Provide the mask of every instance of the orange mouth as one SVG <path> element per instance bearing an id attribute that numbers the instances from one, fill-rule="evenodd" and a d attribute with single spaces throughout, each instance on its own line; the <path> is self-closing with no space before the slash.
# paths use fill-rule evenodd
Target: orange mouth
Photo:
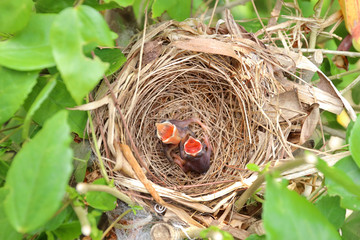
<path id="1" fill-rule="evenodd" d="M 200 141 L 190 136 L 188 140 L 185 142 L 184 146 L 184 150 L 186 154 L 193 156 L 197 156 L 202 150 L 202 145 Z"/>
<path id="2" fill-rule="evenodd" d="M 162 123 L 156 123 L 157 133 L 158 138 L 164 143 L 169 144 L 179 144 L 179 143 L 181 139 L 179 136 L 178 130 L 175 125 L 169 122 L 164 122 Z"/>

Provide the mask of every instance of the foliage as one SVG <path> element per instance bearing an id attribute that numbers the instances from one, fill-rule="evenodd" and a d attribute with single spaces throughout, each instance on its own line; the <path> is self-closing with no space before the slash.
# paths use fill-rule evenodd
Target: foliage
<path id="1" fill-rule="evenodd" d="M 202 239 L 208 239 L 208 237 L 210 238 L 228 240 L 232 240 L 234 239 L 232 235 L 227 232 L 222 230 L 219 227 L 212 225 L 206 229 L 202 230 L 199 235 Z M 218 236 L 219 235 L 221 236 Z"/>
<path id="2" fill-rule="evenodd" d="M 117 35 L 111 31 L 100 11 L 131 6 L 139 30 L 143 27 L 145 9 L 150 12 L 148 20 L 151 24 L 170 18 L 181 21 L 193 15 L 198 16 L 207 9 L 214 7 L 215 1 L 189 0 L 154 0 L 149 2 L 138 0 L 14 0 L 0 1 L 0 239 L 38 239 L 46 237 L 50 239 L 75 239 L 81 235 L 80 214 L 74 210 L 78 206 L 86 213 L 85 206 L 89 213 L 86 218 L 92 228 L 91 239 L 100 239 L 103 232 L 96 227 L 102 211 L 108 211 L 116 207 L 116 198 L 103 192 L 90 192 L 83 196 L 68 185 L 72 174 L 76 182 L 83 182 L 90 153 L 89 149 L 85 149 L 71 141 L 71 136 L 78 136 L 85 141 L 87 137 L 84 130 L 87 122 L 87 112 L 67 110 L 86 102 L 85 99 L 102 78 L 116 73 L 126 60 L 120 49 L 115 47 Z M 347 140 L 352 156 L 343 159 L 331 168 L 319 159 L 317 167 L 325 176 L 328 193 L 313 203 L 287 189 L 284 182 L 277 182 L 276 176 L 267 174 L 269 166 L 262 169 L 253 164 L 246 167 L 267 176 L 267 187 L 264 206 L 264 223 L 267 234 L 263 236 L 252 235 L 247 239 L 339 239 L 340 228 L 344 239 L 359 239 L 360 205 L 360 151 L 358 147 L 360 136 L 360 119 L 350 124 L 347 131 Z M 239 20 L 256 18 L 252 3 L 248 3 L 231 9 L 233 14 Z M 328 55 L 320 68 L 328 75 L 345 73 L 331 61 L 333 55 Z M 257 11 L 264 19 L 265 24 L 275 2 L 260 0 L 256 4 L 264 6 Z M 358 75 L 354 73 L 340 77 L 334 82 L 339 90 L 345 88 Z M 298 2 L 305 17 L 312 16 L 316 0 Z M 344 130 L 333 114 L 323 113 L 322 118 L 329 127 Z M 222 234 L 223 239 L 232 239 L 231 235 L 212 225 L 199 236 L 206 238 L 210 232 Z M 262 28 L 258 21 L 247 21 L 242 24 L 247 30 L 254 32 Z M 330 39 L 318 46 L 335 50 L 339 44 L 338 40 Z M 359 85 L 352 89 L 352 97 L 355 103 L 359 103 Z M 340 27 L 335 33 L 343 38 L 347 32 Z M 357 69 L 356 61 L 350 59 L 349 70 Z M 103 179 L 98 179 L 93 184 L 112 185 Z M 339 9 L 337 1 L 328 8 L 333 12 Z M 346 208 L 354 211 L 347 219 L 344 215 Z M 134 214 L 142 207 L 130 206 Z M 329 6 L 330 1 L 324 1 L 325 6 Z M 123 29 L 128 25 L 121 21 Z M 220 1 L 221 6 L 227 1 Z M 320 139 L 316 144 L 323 144 Z M 322 17 L 327 11 L 322 11 Z"/>

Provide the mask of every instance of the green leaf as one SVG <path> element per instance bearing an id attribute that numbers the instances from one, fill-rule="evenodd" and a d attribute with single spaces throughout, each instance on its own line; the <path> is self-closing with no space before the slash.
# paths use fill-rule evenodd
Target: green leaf
<path id="1" fill-rule="evenodd" d="M 8 193 L 7 189 L 3 188 L 0 188 L 0 239 L 8 239 L 15 240 L 19 239 L 20 240 L 22 239 L 22 235 L 15 230 L 11 225 L 6 216 L 4 206 L 4 202 L 5 198 Z"/>
<path id="2" fill-rule="evenodd" d="M 36 97 L 34 101 L 32 103 L 24 120 L 23 129 L 23 135 L 22 133 L 23 139 L 26 139 L 28 136 L 30 128 L 30 125 L 32 117 L 36 111 L 45 100 L 54 88 L 56 84 L 56 79 L 54 75 L 53 77 L 49 79 L 49 80 Z"/>
<path id="3" fill-rule="evenodd" d="M 55 62 L 52 53 L 49 37 L 50 28 L 55 17 L 55 14 L 37 14 L 32 16 L 28 25 L 16 36 L 6 41 L 0 43 L 0 64 L 9 68 L 22 71 L 38 70 L 47 67 L 55 66 Z"/>
<path id="4" fill-rule="evenodd" d="M 55 216 L 49 221 L 48 221 L 44 227 L 44 229 L 48 231 L 52 231 L 60 227 L 65 220 L 66 219 L 71 215 L 73 211 L 71 206 L 68 206 Z M 62 205 L 60 208 L 63 207 Z"/>
<path id="5" fill-rule="evenodd" d="M 161 16 L 163 12 L 167 11 L 170 17 L 178 21 L 182 21 L 190 17 L 191 1 L 192 0 L 154 0 L 154 2 L 152 6 L 152 17 L 155 18 Z"/>
<path id="6" fill-rule="evenodd" d="M 8 172 L 5 185 L 9 190 L 9 194 L 6 199 L 5 204 L 6 213 L 13 227 L 18 231 L 22 233 L 28 233 L 38 228 L 46 223 L 53 215 L 60 206 L 72 169 L 72 152 L 69 146 L 71 139 L 69 133 L 70 129 L 66 121 L 67 115 L 66 111 L 61 111 L 47 121 L 35 137 L 28 142 L 23 147 L 16 155 Z"/>
<path id="7" fill-rule="evenodd" d="M 68 222 L 61 225 L 60 227 L 53 231 L 56 236 L 60 239 L 64 240 L 71 239 L 78 239 L 78 238 L 81 234 L 81 226 L 79 221 L 75 221 L 71 222 Z"/>
<path id="8" fill-rule="evenodd" d="M 259 172 L 260 172 L 260 169 L 258 165 L 251 163 L 250 163 L 246 165 L 246 168 L 252 171 Z"/>
<path id="9" fill-rule="evenodd" d="M 346 220 L 344 224 L 341 229 L 342 231 L 342 236 L 343 240 L 356 240 L 360 239 L 360 212 L 358 211 L 354 211 Z"/>
<path id="10" fill-rule="evenodd" d="M 341 238 L 334 227 L 321 213 L 318 209 L 304 198 L 300 196 L 295 192 L 286 188 L 287 182 L 278 183 L 272 176 L 266 176 L 266 187 L 264 209 L 263 215 L 264 225 L 266 232 L 266 238 L 270 240 L 274 239 L 278 240 L 285 239 L 300 240 L 307 239 L 328 240 Z"/>
<path id="11" fill-rule="evenodd" d="M 353 158 L 353 159 L 359 168 L 360 166 L 360 147 L 359 149 L 360 143 L 360 117 L 358 117 L 353 127 L 350 135 L 349 144 L 350 144 L 349 148 Z"/>
<path id="12" fill-rule="evenodd" d="M 341 227 L 345 219 L 345 216 L 346 210 L 340 206 L 340 197 L 336 196 L 333 197 L 328 195 L 324 195 L 321 199 L 317 201 L 315 205 L 320 211 L 335 227 L 337 229 Z"/>
<path id="13" fill-rule="evenodd" d="M 265 240 L 266 239 L 266 235 L 262 235 L 260 236 L 256 234 L 251 234 L 250 236 L 245 239 L 248 240 Z"/>
<path id="14" fill-rule="evenodd" d="M 96 0 L 85 0 L 83 4 L 86 5 L 87 5 L 99 11 L 103 11 L 104 10 L 118 8 L 120 7 L 117 3 L 113 1 L 108 3 L 104 3 L 104 2 Z"/>
<path id="15" fill-rule="evenodd" d="M 123 54 L 120 49 L 102 49 L 96 48 L 94 52 L 103 62 L 108 62 L 110 65 L 109 69 L 105 72 L 106 76 L 110 75 L 114 73 L 119 70 L 122 65 L 126 62 L 126 58 Z"/>
<path id="16" fill-rule="evenodd" d="M 356 105 L 359 105 L 360 103 L 360 85 L 358 84 L 354 86 L 351 90 L 352 99 Z"/>
<path id="17" fill-rule="evenodd" d="M 108 3 L 111 1 L 116 2 L 119 6 L 124 7 L 126 7 L 132 5 L 134 2 L 134 0 L 106 0 L 103 2 Z"/>
<path id="18" fill-rule="evenodd" d="M 220 229 L 219 227 L 212 225 L 206 229 L 202 230 L 199 234 L 200 237 L 204 239 L 208 237 L 210 232 L 218 232 L 220 233 L 222 237 L 221 239 L 226 240 L 232 240 L 234 239 L 232 235 L 229 233 L 225 231 Z"/>
<path id="19" fill-rule="evenodd" d="M 65 85 L 62 81 L 57 79 L 55 88 L 51 92 L 49 96 L 41 105 L 33 117 L 33 119 L 37 124 L 44 125 L 45 121 L 59 111 L 67 108 L 76 106 L 76 104 L 67 90 Z M 68 122 L 70 126 L 71 131 L 77 133 L 80 137 L 84 137 L 84 131 L 87 119 L 87 113 L 84 111 L 80 111 L 68 110 Z M 33 102 L 34 102 L 36 97 L 40 92 L 42 88 L 46 85 L 47 79 L 46 77 L 40 77 L 37 84 L 29 95 L 25 102 L 24 107 L 28 110 Z"/>
<path id="20" fill-rule="evenodd" d="M 346 143 L 349 144 L 350 138 L 352 132 L 352 128 L 354 127 L 355 122 L 351 120 L 348 125 L 346 129 Z"/>
<path id="21" fill-rule="evenodd" d="M 37 13 L 58 13 L 64 9 L 68 7 L 72 7 L 74 3 L 74 0 L 55 0 L 57 1 L 51 0 L 36 0 L 35 5 L 35 6 Z"/>
<path id="22" fill-rule="evenodd" d="M 0 159 L 0 183 L 3 180 L 5 180 L 9 167 L 9 166 L 5 161 Z"/>
<path id="23" fill-rule="evenodd" d="M 19 31 L 25 27 L 28 22 L 32 12 L 32 8 L 33 4 L 32 0 L 14 0 L 8 1 L 0 1 L 0 33 L 15 33 Z"/>
<path id="24" fill-rule="evenodd" d="M 97 192 L 93 191 L 95 192 L 90 192 L 86 193 L 86 200 L 89 204 L 91 206 L 97 209 L 99 209 L 105 211 L 110 211 L 114 209 L 115 209 L 117 201 L 116 197 L 107 193 L 103 192 Z M 106 185 L 106 183 L 105 179 L 101 178 L 96 180 L 91 184 Z"/>
<path id="25" fill-rule="evenodd" d="M 81 182 L 84 180 L 86 172 L 88 160 L 89 160 L 91 154 L 91 150 L 90 145 L 88 141 L 79 143 L 76 143 L 75 141 L 71 143 L 71 148 L 73 149 L 74 153 L 74 160 L 75 158 L 74 165 L 74 175 L 76 182 Z"/>
<path id="26" fill-rule="evenodd" d="M 31 91 L 31 90 L 36 83 L 38 72 L 20 72 L 12 70 L 2 67 L 0 67 L 0 125 L 1 125 L 14 115 L 14 114 L 19 108 L 23 103 L 27 96 Z"/>
<path id="27" fill-rule="evenodd" d="M 326 187 L 327 185 L 329 195 L 339 195 L 341 199 L 341 207 L 356 210 L 360 210 L 360 198 L 357 193 L 356 190 L 354 191 L 351 189 L 352 187 L 346 187 L 333 179 L 327 177 L 325 180 Z M 339 161 L 335 164 L 333 168 L 334 168 L 339 172 L 339 176 L 342 176 L 343 179 L 347 181 L 351 180 L 356 186 L 360 186 L 360 170 L 350 156 L 345 158 L 344 158 Z"/>
<path id="28" fill-rule="evenodd" d="M 102 214 L 101 212 L 97 210 L 93 210 L 88 214 L 88 218 L 90 223 L 91 229 L 92 230 L 90 236 L 92 240 L 101 240 L 102 235 L 103 233 L 102 231 L 98 229 L 97 224 L 98 226 L 98 222 L 100 218 L 100 217 Z"/>
<path id="29" fill-rule="evenodd" d="M 54 22 L 51 29 L 50 37 L 53 50 L 53 54 L 59 70 L 67 88 L 77 104 L 81 104 L 84 97 L 94 88 L 108 68 L 109 64 L 103 62 L 96 56 L 92 59 L 86 57 L 83 52 L 83 48 L 87 45 L 96 43 L 104 46 L 113 47 L 113 41 L 111 32 L 109 28 L 100 13 L 88 6 L 80 6 L 77 8 L 68 8 L 59 13 Z"/>

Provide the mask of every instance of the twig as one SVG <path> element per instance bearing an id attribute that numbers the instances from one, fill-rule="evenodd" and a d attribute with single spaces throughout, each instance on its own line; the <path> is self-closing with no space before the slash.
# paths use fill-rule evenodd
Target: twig
<path id="1" fill-rule="evenodd" d="M 90 191 L 94 191 L 105 192 L 110 194 L 124 202 L 129 205 L 134 205 L 134 202 L 126 195 L 117 190 L 115 187 L 110 187 L 105 185 L 91 184 L 83 183 L 83 182 L 77 184 L 76 189 L 80 194 L 84 194 Z"/>
<path id="2" fill-rule="evenodd" d="M 214 8 L 213 8 L 211 16 L 205 32 L 207 32 L 207 31 L 211 24 L 214 16 L 215 15 L 215 11 L 219 1 L 220 0 L 216 0 Z"/>
<path id="3" fill-rule="evenodd" d="M 346 139 L 346 133 L 344 131 L 333 129 L 327 126 L 323 126 L 323 128 L 324 132 L 328 133 L 333 136 L 339 137 L 343 139 Z"/>
<path id="4" fill-rule="evenodd" d="M 234 0 L 236 1 L 229 2 L 224 5 L 225 6 L 217 7 L 217 8 L 215 7 L 209 10 L 210 11 L 207 11 L 212 13 L 215 8 L 216 8 L 215 13 L 216 14 L 223 12 L 226 9 L 230 9 L 239 5 L 243 5 L 251 0 Z"/>
<path id="5" fill-rule="evenodd" d="M 271 169 L 267 172 L 258 176 L 258 177 L 252 184 L 240 197 L 234 204 L 235 208 L 239 211 L 240 211 L 246 202 L 256 191 L 263 183 L 265 179 L 266 174 L 271 174 L 277 171 L 281 173 L 286 171 L 297 167 L 306 163 L 307 163 L 307 161 L 305 157 L 304 159 L 300 159 L 292 160 L 276 167 Z"/>
<path id="6" fill-rule="evenodd" d="M 360 53 L 358 52 L 342 51 L 334 50 L 318 49 L 308 48 L 310 49 L 304 48 L 300 48 L 302 49 L 296 49 L 294 50 L 298 50 L 304 53 L 312 53 L 316 51 L 319 51 L 323 53 L 324 54 L 328 54 L 341 55 L 349 57 L 360 57 Z"/>
<path id="7" fill-rule="evenodd" d="M 104 232 L 101 238 L 102 239 L 106 238 L 105 237 L 108 233 L 115 225 L 118 221 L 119 221 L 127 214 L 133 210 L 131 208 L 127 210 L 120 215 L 119 215 L 117 219 L 116 217 L 116 221 L 115 219 L 111 224 Z"/>
<path id="8" fill-rule="evenodd" d="M 312 29 L 309 42 L 309 47 L 311 48 L 315 48 L 316 44 L 317 37 L 319 28 L 317 27 L 316 27 Z M 317 19 L 320 17 L 321 12 L 323 4 L 323 0 L 318 0 L 314 8 L 315 11 L 314 18 Z"/>
<path id="9" fill-rule="evenodd" d="M 140 155 L 138 150 L 132 137 L 128 127 L 124 116 L 119 106 L 119 104 L 116 100 L 116 98 L 114 92 L 112 91 L 110 83 L 106 76 L 104 74 L 104 79 L 109 89 L 112 100 L 118 112 L 124 127 L 126 133 L 128 137 L 132 148 L 136 156 L 136 157 L 140 162 L 140 163 L 155 180 L 160 181 L 157 177 L 153 175 L 147 166 L 144 162 Z"/>
<path id="10" fill-rule="evenodd" d="M 358 82 L 359 84 L 360 78 L 360 74 L 356 79 L 349 84 L 346 88 L 340 91 L 341 94 L 343 95 L 349 90 L 354 87 Z"/>
<path id="11" fill-rule="evenodd" d="M 106 182 L 109 183 L 109 178 L 106 171 L 102 158 L 100 151 L 98 147 L 97 141 L 95 133 L 95 129 L 93 123 L 90 111 L 87 111 L 88 115 L 89 123 L 91 131 L 92 137 L 94 144 L 95 151 L 97 156 L 100 167 L 100 172 L 101 170 L 102 175 L 105 179 Z M 87 96 L 87 102 L 89 102 L 89 98 Z"/>
<path id="12" fill-rule="evenodd" d="M 96 113 L 96 109 L 93 110 L 94 112 L 96 123 L 99 127 L 101 137 L 103 138 L 101 139 L 105 139 L 105 135 L 104 132 L 103 127 L 100 123 L 99 115 Z M 110 158 L 109 150 L 108 149 L 107 142 L 105 141 L 103 141 L 104 145 L 105 155 L 106 153 L 106 158 Z M 92 102 L 93 100 L 93 99 L 91 95 L 89 97 Z"/>
<path id="13" fill-rule="evenodd" d="M 319 193 L 322 188 L 323 190 L 324 184 L 325 186 L 324 181 L 322 181 L 321 185 L 306 198 L 310 201 L 313 202 L 313 201 L 312 199 Z"/>
<path id="14" fill-rule="evenodd" d="M 338 79 L 339 79 L 344 76 L 359 72 L 360 72 L 360 68 L 356 68 L 356 69 L 351 70 L 341 73 L 327 77 L 331 80 Z"/>

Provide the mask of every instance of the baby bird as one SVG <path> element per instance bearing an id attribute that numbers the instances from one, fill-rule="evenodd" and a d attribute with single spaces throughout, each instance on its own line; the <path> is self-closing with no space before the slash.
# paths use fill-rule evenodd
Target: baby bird
<path id="1" fill-rule="evenodd" d="M 210 159 L 212 148 L 206 135 L 204 137 L 204 143 L 202 143 L 197 139 L 191 136 L 187 135 L 187 137 L 183 139 L 180 143 L 180 157 L 173 153 L 174 161 L 186 174 L 189 171 L 200 173 L 205 173 L 209 169 L 210 165 Z"/>
<path id="2" fill-rule="evenodd" d="M 186 120 L 180 121 L 182 120 L 166 120 L 156 124 L 157 133 L 157 137 L 162 141 L 163 145 L 164 152 L 169 161 L 173 161 L 173 157 L 171 156 L 171 152 L 178 146 L 182 139 L 189 135 L 195 137 L 195 134 L 187 127 L 192 123 L 198 123 L 203 129 L 207 131 L 206 127 L 199 119 L 195 118 L 191 118 Z"/>

